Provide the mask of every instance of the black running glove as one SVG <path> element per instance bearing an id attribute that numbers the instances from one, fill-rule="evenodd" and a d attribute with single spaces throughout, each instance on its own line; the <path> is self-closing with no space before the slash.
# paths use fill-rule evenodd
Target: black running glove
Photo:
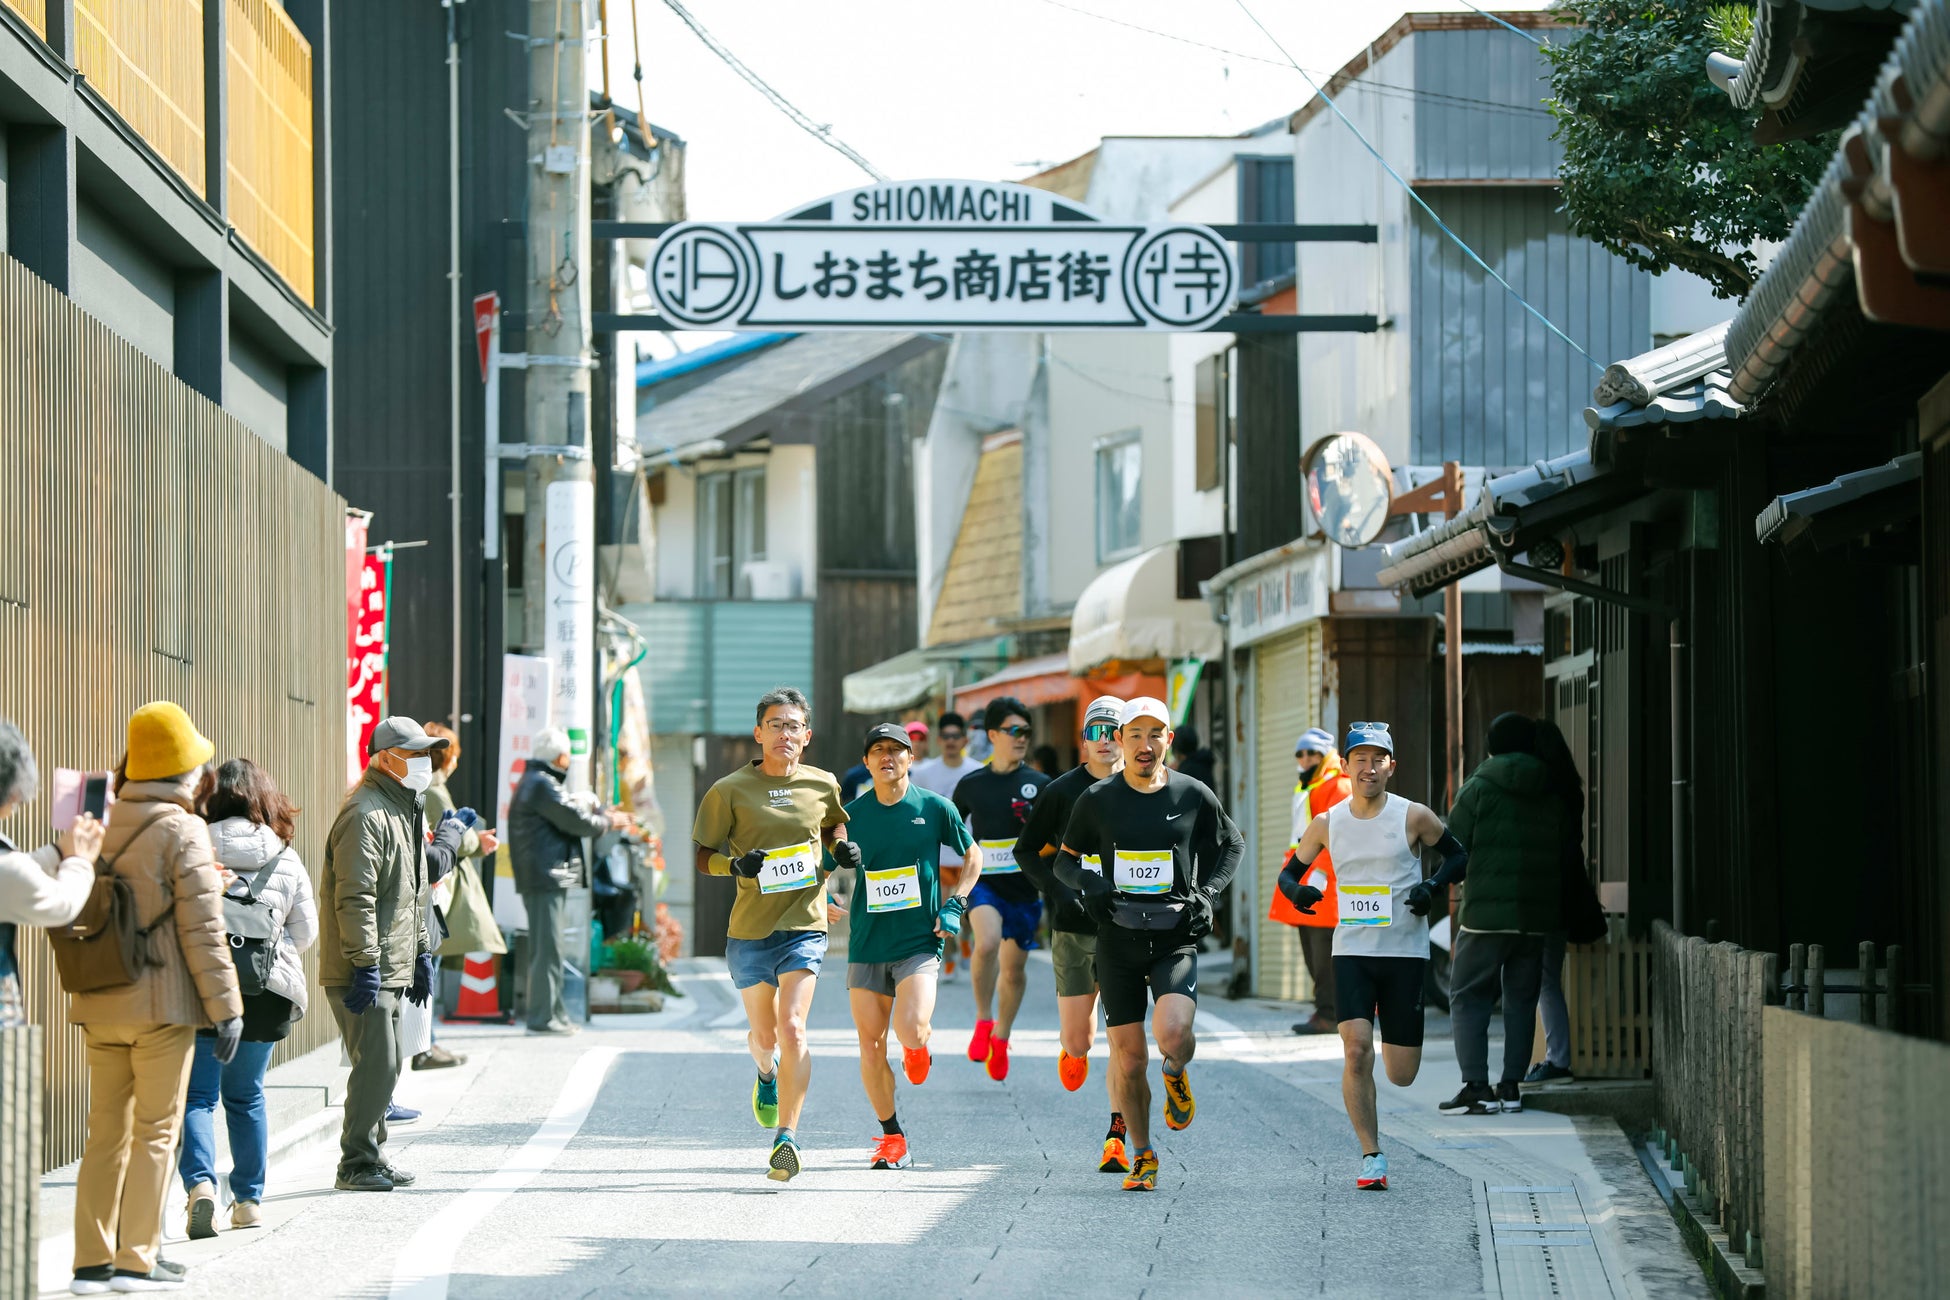
<path id="1" fill-rule="evenodd" d="M 1082 904 L 1087 915 L 1100 924 L 1109 923 L 1114 917 L 1115 892 L 1109 880 L 1099 871 L 1083 870 L 1079 872 L 1081 887 L 1080 891 Z"/>
<path id="2" fill-rule="evenodd" d="M 406 1000 L 416 1006 L 426 1006 L 431 998 L 433 972 L 435 963 L 432 954 L 422 953 L 416 957 L 415 970 Z"/>
<path id="3" fill-rule="evenodd" d="M 1324 896 L 1323 891 L 1302 882 L 1302 875 L 1308 868 L 1300 863 L 1297 858 L 1291 860 L 1278 879 L 1278 887 L 1281 893 L 1300 913 L 1313 916 L 1313 908 Z"/>
<path id="4" fill-rule="evenodd" d="M 765 860 L 765 851 L 758 849 L 753 849 L 730 861 L 730 871 L 735 876 L 748 879 L 756 878 L 762 870 Z"/>
<path id="5" fill-rule="evenodd" d="M 1408 890 L 1405 901 L 1410 912 L 1417 917 L 1424 917 L 1430 912 L 1434 899 L 1434 892 L 1429 881 L 1425 880 L 1419 882 Z"/>
<path id="6" fill-rule="evenodd" d="M 1190 937 L 1196 939 L 1212 932 L 1215 923 L 1214 900 L 1204 889 L 1193 891 L 1189 904 L 1190 926 Z"/>
<path id="7" fill-rule="evenodd" d="M 857 844 L 847 839 L 840 839 L 835 841 L 831 847 L 831 853 L 838 867 L 849 870 L 858 869 L 862 860 L 862 852 Z"/>

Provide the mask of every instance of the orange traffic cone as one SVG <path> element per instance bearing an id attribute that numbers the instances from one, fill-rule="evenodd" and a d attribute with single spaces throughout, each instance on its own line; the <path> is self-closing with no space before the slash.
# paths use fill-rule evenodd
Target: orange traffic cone
<path id="1" fill-rule="evenodd" d="M 501 1010 L 499 1003 L 496 974 L 497 959 L 493 953 L 480 952 L 465 954 L 461 985 L 456 1010 L 449 1020 L 511 1023 L 512 1015 Z"/>

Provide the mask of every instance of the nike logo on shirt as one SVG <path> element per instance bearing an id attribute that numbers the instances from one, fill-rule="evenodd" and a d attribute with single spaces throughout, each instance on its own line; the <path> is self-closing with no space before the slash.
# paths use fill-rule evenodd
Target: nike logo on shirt
<path id="1" fill-rule="evenodd" d="M 1183 813 L 1176 814 L 1170 814 L 1166 815 L 1165 820 L 1168 821 L 1174 820 L 1183 815 Z"/>

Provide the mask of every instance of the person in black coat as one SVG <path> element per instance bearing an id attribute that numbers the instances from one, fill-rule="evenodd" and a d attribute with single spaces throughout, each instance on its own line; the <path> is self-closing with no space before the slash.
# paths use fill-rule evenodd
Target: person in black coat
<path id="1" fill-rule="evenodd" d="M 527 1027 L 532 1033 L 563 1034 L 574 1032 L 563 1001 L 563 950 L 562 925 L 567 891 L 577 879 L 583 854 L 582 841 L 628 822 L 622 813 L 605 814 L 587 797 L 570 798 L 563 789 L 570 761 L 570 742 L 565 732 L 552 728 L 537 736 L 524 774 L 510 802 L 507 828 L 511 867 L 527 913 Z"/>

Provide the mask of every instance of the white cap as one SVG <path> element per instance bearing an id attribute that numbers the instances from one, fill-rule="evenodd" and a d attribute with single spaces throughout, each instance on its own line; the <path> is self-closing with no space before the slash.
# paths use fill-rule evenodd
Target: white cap
<path id="1" fill-rule="evenodd" d="M 1108 721 L 1115 725 L 1119 724 L 1125 701 L 1113 695 L 1101 695 L 1090 701 L 1084 714 L 1084 726 L 1101 721 Z"/>
<path id="2" fill-rule="evenodd" d="M 1153 697 L 1136 697 L 1123 704 L 1119 722 L 1120 727 L 1127 726 L 1139 718 L 1148 716 L 1164 723 L 1168 729 L 1171 725 L 1170 713 L 1164 702 Z"/>

